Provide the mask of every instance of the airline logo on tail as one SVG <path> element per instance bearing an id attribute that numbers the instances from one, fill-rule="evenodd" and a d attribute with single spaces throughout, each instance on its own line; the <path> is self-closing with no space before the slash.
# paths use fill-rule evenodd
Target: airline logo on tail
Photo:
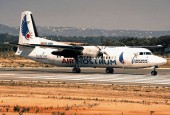
<path id="1" fill-rule="evenodd" d="M 26 19 L 26 14 L 23 18 L 21 28 L 22 34 L 28 41 L 32 36 L 32 32 L 30 32 L 28 27 Z"/>

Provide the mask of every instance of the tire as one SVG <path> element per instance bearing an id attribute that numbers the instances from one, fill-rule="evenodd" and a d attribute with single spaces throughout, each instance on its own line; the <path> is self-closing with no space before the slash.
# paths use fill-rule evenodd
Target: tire
<path id="1" fill-rule="evenodd" d="M 73 73 L 80 73 L 81 71 L 81 69 L 77 67 L 74 67 L 72 70 Z"/>
<path id="2" fill-rule="evenodd" d="M 114 69 L 112 68 L 108 68 L 110 67 L 106 68 L 106 73 L 113 73 L 114 71 Z"/>
<path id="3" fill-rule="evenodd" d="M 151 71 L 151 75 L 156 76 L 157 75 L 157 71 Z"/>

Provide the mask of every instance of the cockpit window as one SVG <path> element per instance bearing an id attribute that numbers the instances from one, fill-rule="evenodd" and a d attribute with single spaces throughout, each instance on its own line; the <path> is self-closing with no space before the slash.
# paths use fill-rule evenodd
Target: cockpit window
<path id="1" fill-rule="evenodd" d="M 143 52 L 139 52 L 139 55 L 143 55 Z"/>
<path id="2" fill-rule="evenodd" d="M 150 52 L 139 52 L 139 55 L 152 55 L 152 53 Z"/>
<path id="3" fill-rule="evenodd" d="M 151 52 L 146 52 L 146 55 L 151 55 Z"/>

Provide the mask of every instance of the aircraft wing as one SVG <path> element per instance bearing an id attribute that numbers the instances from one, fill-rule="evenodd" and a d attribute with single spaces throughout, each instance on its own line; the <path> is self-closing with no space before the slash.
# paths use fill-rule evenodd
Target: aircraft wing
<path id="1" fill-rule="evenodd" d="M 75 50 L 82 51 L 84 48 L 80 46 L 66 45 L 51 45 L 37 44 L 20 44 L 5 42 L 1 43 L 0 44 L 8 45 L 19 46 L 32 47 L 38 46 L 45 47 L 55 48 L 58 49 L 59 48 L 60 49 L 64 49 Z"/>
<path id="2" fill-rule="evenodd" d="M 80 46 L 75 46 L 69 45 L 71 46 L 67 45 L 50 45 L 36 44 L 30 44 L 30 46 L 38 46 L 43 47 L 60 49 L 61 50 L 58 50 L 51 52 L 51 54 L 56 55 L 58 55 L 66 57 L 72 57 L 70 58 L 74 57 L 77 57 L 78 55 L 82 55 L 82 52 L 84 48 Z"/>
<path id="3" fill-rule="evenodd" d="M 75 50 L 82 51 L 84 48 L 80 46 L 75 46 L 69 45 L 71 46 L 67 45 L 69 46 L 63 45 L 50 45 L 36 44 L 30 44 L 30 46 L 37 46 L 46 47 L 55 48 L 59 48 L 65 50 L 63 49 Z"/>
<path id="4" fill-rule="evenodd" d="M 20 46 L 29 47 L 36 47 L 31 45 L 25 44 L 19 44 L 6 42 L 1 43 L 4 45 L 11 45 L 16 47 Z"/>
<path id="5" fill-rule="evenodd" d="M 53 48 L 57 50 L 52 52 L 51 53 L 51 54 L 56 55 L 67 57 L 71 57 L 71 58 L 75 57 L 79 55 L 82 55 L 82 52 L 84 48 L 81 46 L 64 45 L 50 45 L 36 44 L 18 44 L 6 42 L 7 43 L 3 43 L 3 44 L 16 46 L 31 47 L 41 46 L 39 47 Z"/>
<path id="6" fill-rule="evenodd" d="M 149 48 L 147 49 L 152 48 L 163 48 L 163 46 L 161 45 L 158 45 L 154 46 L 132 46 L 130 47 L 142 48 Z"/>

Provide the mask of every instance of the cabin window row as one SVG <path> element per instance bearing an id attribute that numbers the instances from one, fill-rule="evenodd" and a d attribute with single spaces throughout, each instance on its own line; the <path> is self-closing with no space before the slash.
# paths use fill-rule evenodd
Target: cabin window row
<path id="1" fill-rule="evenodd" d="M 82 56 L 79 58 L 92 59 L 113 59 L 113 56 L 109 56 L 97 57 L 86 56 Z"/>
<path id="2" fill-rule="evenodd" d="M 86 56 L 81 56 L 78 58 L 91 59 L 113 59 L 113 56 L 108 56 L 98 57 L 94 58 L 96 57 Z M 58 56 L 57 54 L 57 58 L 65 58 L 62 56 Z"/>

